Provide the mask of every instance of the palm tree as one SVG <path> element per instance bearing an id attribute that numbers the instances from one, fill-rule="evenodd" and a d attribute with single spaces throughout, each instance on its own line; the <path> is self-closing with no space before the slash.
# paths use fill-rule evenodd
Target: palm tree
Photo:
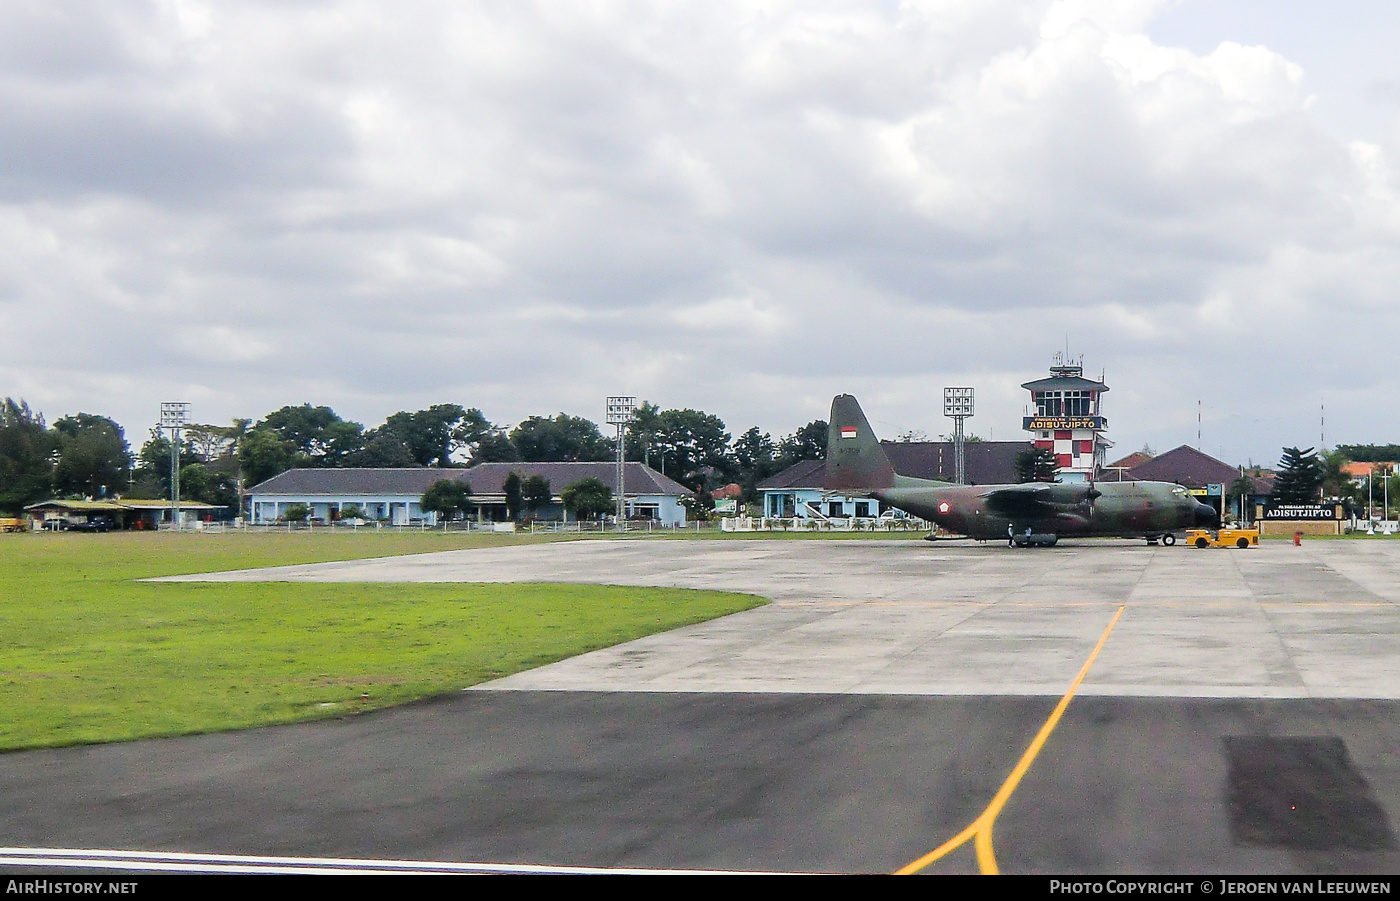
<path id="1" fill-rule="evenodd" d="M 233 418 L 229 427 L 224 428 L 224 435 L 229 444 L 227 452 L 232 458 L 234 462 L 235 483 L 239 505 L 238 516 L 242 517 L 246 503 L 245 481 L 242 465 L 238 453 L 244 439 L 250 430 L 253 420 L 246 418 Z"/>
<path id="2" fill-rule="evenodd" d="M 1319 462 L 1324 492 L 1329 497 L 1341 497 L 1348 492 L 1352 481 L 1345 471 L 1345 467 L 1351 462 L 1339 449 L 1319 454 Z"/>

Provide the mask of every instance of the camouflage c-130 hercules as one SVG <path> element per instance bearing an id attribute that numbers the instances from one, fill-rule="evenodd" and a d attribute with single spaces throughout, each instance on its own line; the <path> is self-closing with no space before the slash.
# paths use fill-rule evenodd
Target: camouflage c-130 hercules
<path id="1" fill-rule="evenodd" d="M 949 531 L 977 539 L 1004 539 L 1017 546 L 1053 546 L 1060 537 L 1142 537 L 1153 543 L 1174 544 L 1176 532 L 1192 527 L 1217 527 L 1220 521 L 1214 508 L 1196 501 L 1182 486 L 1165 482 L 1035 483 L 969 486 L 896 474 L 854 396 L 838 395 L 833 401 L 829 425 L 825 489 L 867 496 L 935 523 Z"/>

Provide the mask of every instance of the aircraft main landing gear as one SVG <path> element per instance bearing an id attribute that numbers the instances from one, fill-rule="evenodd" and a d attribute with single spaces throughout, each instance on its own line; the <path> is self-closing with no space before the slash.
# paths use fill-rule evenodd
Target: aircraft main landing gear
<path id="1" fill-rule="evenodd" d="M 1033 533 L 1029 528 L 1023 533 L 1015 532 L 1008 528 L 1008 547 L 1026 548 L 1031 547 L 1054 547 L 1058 540 L 1058 536 L 1051 533 Z"/>

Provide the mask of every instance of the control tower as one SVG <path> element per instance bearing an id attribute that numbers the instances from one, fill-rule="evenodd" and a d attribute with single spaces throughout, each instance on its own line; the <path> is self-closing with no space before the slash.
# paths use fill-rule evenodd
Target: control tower
<path id="1" fill-rule="evenodd" d="M 1032 442 L 1036 448 L 1049 448 L 1055 453 L 1059 470 L 1059 480 L 1063 482 L 1080 482 L 1093 480 L 1104 465 L 1106 449 L 1113 446 L 1105 435 L 1109 423 L 1100 413 L 1101 395 L 1109 390 L 1103 382 L 1083 378 L 1082 356 L 1074 362 L 1057 352 L 1049 377 L 1025 383 L 1021 386 L 1031 392 L 1031 403 L 1023 420 L 1023 428 L 1031 433 Z"/>

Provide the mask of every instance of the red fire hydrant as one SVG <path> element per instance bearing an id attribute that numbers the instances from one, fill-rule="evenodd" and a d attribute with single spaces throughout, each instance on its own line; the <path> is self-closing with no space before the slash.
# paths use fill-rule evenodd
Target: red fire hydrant
<path id="1" fill-rule="evenodd" d="M 1302 532 L 1300 531 L 1295 531 L 1293 538 L 1293 546 L 1301 546 Z"/>

